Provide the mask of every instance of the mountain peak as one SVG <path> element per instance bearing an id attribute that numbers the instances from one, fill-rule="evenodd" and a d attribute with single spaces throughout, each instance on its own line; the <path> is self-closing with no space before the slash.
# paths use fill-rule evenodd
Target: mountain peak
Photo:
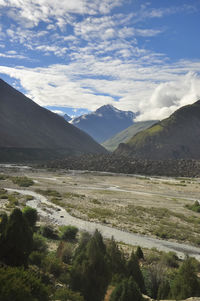
<path id="1" fill-rule="evenodd" d="M 97 141 L 101 143 L 106 140 L 133 124 L 133 120 L 135 116 L 135 113 L 128 111 L 123 111 L 116 108 L 112 104 L 108 104 L 102 106 L 95 111 L 91 113 L 82 115 L 82 116 L 75 118 L 71 121 L 72 124 L 83 130 L 93 137 Z"/>

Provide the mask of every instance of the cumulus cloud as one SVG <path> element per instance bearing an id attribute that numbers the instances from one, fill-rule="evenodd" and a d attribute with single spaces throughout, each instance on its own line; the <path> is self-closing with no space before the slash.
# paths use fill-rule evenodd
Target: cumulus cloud
<path id="1" fill-rule="evenodd" d="M 190 72 L 184 76 L 182 76 L 175 81 L 171 82 L 162 83 L 158 85 L 152 94 L 148 103 L 141 102 L 140 105 L 141 115 L 137 119 L 138 121 L 154 119 L 164 119 L 170 115 L 176 110 L 181 107 L 185 105 L 191 104 L 200 99 L 200 76 L 194 73 Z"/>

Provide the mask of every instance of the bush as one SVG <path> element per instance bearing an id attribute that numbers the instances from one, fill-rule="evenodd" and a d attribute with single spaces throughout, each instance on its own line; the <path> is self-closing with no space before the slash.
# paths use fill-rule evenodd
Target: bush
<path id="1" fill-rule="evenodd" d="M 45 239 L 42 235 L 38 233 L 34 233 L 33 238 L 33 251 L 36 251 L 45 253 L 46 252 L 48 247 Z"/>
<path id="2" fill-rule="evenodd" d="M 48 225 L 41 227 L 41 233 L 44 237 L 55 240 L 58 239 L 58 235 L 52 226 Z"/>
<path id="3" fill-rule="evenodd" d="M 42 266 L 46 272 L 50 272 L 49 273 L 54 275 L 55 277 L 59 277 L 63 271 L 63 265 L 60 259 L 56 257 L 54 253 L 49 253 L 44 259 L 42 262 Z"/>
<path id="4" fill-rule="evenodd" d="M 191 205 L 187 204 L 185 207 L 195 212 L 196 212 L 200 213 L 200 206 L 199 201 L 195 201 L 193 205 Z"/>
<path id="5" fill-rule="evenodd" d="M 0 268 L 0 301 L 37 301 L 49 301 L 48 294 L 48 289 L 41 282 L 41 280 L 28 270 L 24 270 L 20 268 L 3 267 L 5 268 Z"/>
<path id="6" fill-rule="evenodd" d="M 66 288 L 61 288 L 57 290 L 56 291 L 54 295 L 54 300 L 67 301 L 84 301 L 83 297 L 77 292 L 74 292 Z"/>
<path id="7" fill-rule="evenodd" d="M 167 252 L 169 253 L 164 253 L 161 258 L 161 262 L 165 265 L 169 267 L 176 268 L 178 268 L 179 264 L 178 266 L 178 258 L 176 254 L 177 253 L 171 252 Z"/>
<path id="8" fill-rule="evenodd" d="M 40 267 L 42 263 L 43 259 L 44 261 L 44 255 L 45 257 L 44 253 L 39 252 L 37 251 L 33 251 L 29 256 L 29 263 L 33 265 L 36 265 Z"/>
<path id="9" fill-rule="evenodd" d="M 68 264 L 70 263 L 73 256 L 73 253 L 74 247 L 71 243 L 67 242 L 65 242 L 61 241 L 58 247 L 56 255 L 57 255 L 57 257 L 61 259 L 64 263 Z"/>
<path id="10" fill-rule="evenodd" d="M 61 239 L 66 240 L 73 240 L 75 239 L 78 232 L 78 228 L 74 226 L 62 226 L 61 228 L 60 226 L 61 234 Z"/>
<path id="11" fill-rule="evenodd" d="M 12 181 L 15 185 L 16 184 L 21 187 L 28 187 L 34 185 L 34 184 L 33 180 L 30 179 L 26 177 L 12 177 Z"/>

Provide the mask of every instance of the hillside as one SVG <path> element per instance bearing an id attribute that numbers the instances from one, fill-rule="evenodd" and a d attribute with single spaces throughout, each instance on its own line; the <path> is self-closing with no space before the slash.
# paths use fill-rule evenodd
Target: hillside
<path id="1" fill-rule="evenodd" d="M 114 151 L 118 146 L 120 143 L 124 143 L 128 142 L 129 139 L 139 132 L 151 126 L 157 122 L 158 121 L 149 120 L 151 121 L 137 122 L 135 123 L 129 127 L 122 131 L 116 134 L 116 135 L 102 143 L 102 146 L 106 148 L 106 149 L 110 151 Z"/>
<path id="2" fill-rule="evenodd" d="M 71 123 L 80 129 L 84 131 L 94 138 L 97 142 L 101 143 L 105 141 L 133 124 L 133 119 L 135 118 L 135 114 L 130 111 L 122 111 L 117 109 L 111 105 L 104 105 L 96 110 L 96 111 L 89 114 L 85 114 L 72 120 Z"/>
<path id="3" fill-rule="evenodd" d="M 68 154 L 95 153 L 106 153 L 105 149 L 97 143 L 88 135 L 65 121 L 63 117 L 57 115 L 39 106 L 30 99 L 10 86 L 2 80 L 0 80 L 0 157 L 2 161 L 30 159 L 43 159 L 59 157 Z"/>
<path id="4" fill-rule="evenodd" d="M 193 104 L 185 106 L 179 109 L 168 118 L 133 136 L 126 144 L 122 143 L 115 152 L 118 155 L 130 156 L 134 158 L 143 159 L 159 160 L 174 159 L 200 159 L 200 134 L 199 136 L 200 128 L 200 101 L 198 101 Z"/>

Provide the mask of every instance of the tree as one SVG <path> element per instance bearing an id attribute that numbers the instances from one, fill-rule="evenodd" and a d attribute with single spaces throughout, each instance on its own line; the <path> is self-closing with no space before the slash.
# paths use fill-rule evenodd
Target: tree
<path id="1" fill-rule="evenodd" d="M 144 255 L 142 250 L 140 246 L 138 246 L 136 252 L 135 253 L 139 260 L 140 259 L 144 259 Z"/>
<path id="2" fill-rule="evenodd" d="M 2 233 L 4 233 L 8 220 L 8 217 L 6 213 L 5 212 L 1 212 L 3 213 L 0 213 L 0 237 Z"/>
<path id="3" fill-rule="evenodd" d="M 26 219 L 30 227 L 34 228 L 37 220 L 37 210 L 28 206 L 26 206 L 23 210 L 23 215 Z"/>
<path id="4" fill-rule="evenodd" d="M 168 280 L 166 279 L 164 279 L 160 284 L 158 289 L 157 298 L 159 300 L 163 300 L 168 298 L 169 297 L 170 289 L 170 285 Z"/>
<path id="5" fill-rule="evenodd" d="M 199 296 L 200 292 L 200 285 L 195 269 L 194 265 L 191 258 L 186 258 L 185 260 L 179 269 L 177 274 L 172 284 L 171 291 L 171 297 L 179 300 L 182 299 L 187 299 L 185 298 Z"/>
<path id="6" fill-rule="evenodd" d="M 84 297 L 86 301 L 101 301 L 105 294 L 108 284 L 110 277 L 107 259 L 106 254 L 106 247 L 101 236 L 100 232 L 96 230 L 93 236 L 89 240 L 86 245 L 81 244 L 82 246 L 81 248 L 79 247 L 75 255 L 73 262 L 71 273 L 71 285 L 72 289 L 76 290 L 81 292 Z"/>
<path id="7" fill-rule="evenodd" d="M 131 255 L 131 256 L 127 264 L 127 275 L 128 277 L 132 276 L 135 281 L 138 285 L 141 291 L 142 292 L 144 293 L 145 292 L 145 288 L 144 279 L 139 265 L 138 258 L 134 253 L 133 251 Z"/>
<path id="8" fill-rule="evenodd" d="M 27 265 L 28 257 L 32 250 L 33 236 L 32 230 L 30 228 L 20 209 L 16 208 L 10 215 L 4 231 L 3 232 L 0 238 L 0 259 L 7 264 L 13 266 Z"/>
<path id="9" fill-rule="evenodd" d="M 119 250 L 118 246 L 115 241 L 113 237 L 112 238 L 109 242 L 108 246 L 107 247 L 107 251 L 110 268 L 112 275 L 117 274 L 125 274 L 125 259 L 122 252 Z"/>
<path id="10" fill-rule="evenodd" d="M 125 279 L 120 283 L 119 283 L 113 291 L 110 298 L 110 301 L 141 301 L 143 300 L 142 295 L 139 288 L 137 284 L 134 280 L 133 277 L 128 278 L 130 279 Z"/>

